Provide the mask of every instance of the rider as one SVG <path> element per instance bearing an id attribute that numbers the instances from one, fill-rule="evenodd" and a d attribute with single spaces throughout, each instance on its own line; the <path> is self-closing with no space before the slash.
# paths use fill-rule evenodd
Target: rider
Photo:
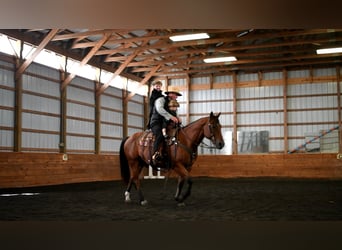
<path id="1" fill-rule="evenodd" d="M 149 129 L 152 127 L 150 126 L 152 114 L 155 101 L 160 97 L 161 97 L 165 96 L 162 93 L 162 83 L 161 81 L 157 81 L 152 83 L 153 90 L 152 90 L 149 101 L 149 120 L 147 125 L 147 129 Z"/>
<path id="2" fill-rule="evenodd" d="M 180 106 L 177 100 L 170 100 L 168 105 L 169 109 L 169 113 L 174 116 L 177 117 L 177 108 Z M 167 126 L 170 124 L 175 125 L 175 123 L 171 120 L 166 120 L 164 117 L 162 125 L 162 133 L 165 139 L 168 139 L 169 137 L 167 133 Z"/>
<path id="3" fill-rule="evenodd" d="M 163 140 L 162 128 L 163 120 L 163 119 L 170 120 L 177 124 L 181 123 L 181 119 L 177 116 L 175 116 L 170 113 L 169 106 L 169 102 L 172 100 L 176 100 L 178 96 L 182 96 L 179 92 L 175 91 L 169 91 L 165 92 L 166 96 L 164 97 L 160 97 L 155 101 L 155 105 L 153 109 L 150 126 L 152 131 L 155 136 L 155 139 L 153 147 L 153 151 L 154 153 L 152 157 L 153 162 L 160 161 L 162 160 L 162 155 L 158 150 L 160 144 Z"/>

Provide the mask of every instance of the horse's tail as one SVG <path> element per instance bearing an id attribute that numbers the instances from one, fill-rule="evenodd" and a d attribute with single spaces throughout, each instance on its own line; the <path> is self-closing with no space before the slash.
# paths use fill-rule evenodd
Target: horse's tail
<path id="1" fill-rule="evenodd" d="M 120 167 L 122 180 L 127 184 L 129 182 L 130 176 L 130 171 L 127 158 L 124 149 L 124 145 L 128 138 L 127 136 L 126 138 L 122 140 L 120 147 Z"/>

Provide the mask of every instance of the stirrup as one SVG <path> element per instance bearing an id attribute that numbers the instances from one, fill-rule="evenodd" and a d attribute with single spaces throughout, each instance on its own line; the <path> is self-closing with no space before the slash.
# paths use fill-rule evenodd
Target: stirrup
<path id="1" fill-rule="evenodd" d="M 158 151 L 157 151 L 153 154 L 152 159 L 154 161 L 160 161 L 162 158 L 162 154 Z"/>

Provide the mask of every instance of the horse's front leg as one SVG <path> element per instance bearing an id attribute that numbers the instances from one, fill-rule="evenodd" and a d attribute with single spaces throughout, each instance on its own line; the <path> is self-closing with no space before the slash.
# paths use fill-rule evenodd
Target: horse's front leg
<path id="1" fill-rule="evenodd" d="M 178 203 L 178 205 L 184 205 L 184 201 L 189 195 L 190 197 L 192 186 L 192 181 L 188 171 L 182 166 L 177 165 L 174 169 L 179 175 L 179 177 L 175 199 Z M 187 184 L 187 188 L 182 196 L 182 191 L 185 183 Z"/>
<path id="2" fill-rule="evenodd" d="M 179 177 L 178 180 L 177 188 L 175 196 L 175 200 L 178 201 L 180 200 L 180 195 L 182 191 L 184 184 L 184 179 L 181 177 Z"/>
<path id="3" fill-rule="evenodd" d="M 184 202 L 186 198 L 190 196 L 193 182 L 192 181 L 190 177 L 188 177 L 179 182 L 181 186 L 181 188 L 178 187 L 177 190 L 176 197 L 176 201 L 178 201 L 178 205 L 185 205 Z M 184 193 L 185 194 L 181 195 L 182 188 L 186 182 L 187 186 L 187 188 Z"/>

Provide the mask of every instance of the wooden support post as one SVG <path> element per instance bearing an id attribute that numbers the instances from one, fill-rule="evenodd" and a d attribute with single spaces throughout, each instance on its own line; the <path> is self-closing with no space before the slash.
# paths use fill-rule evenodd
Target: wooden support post
<path id="1" fill-rule="evenodd" d="M 67 96 L 67 88 L 62 88 L 62 84 L 65 79 L 66 75 L 65 71 L 61 71 L 60 74 L 60 98 L 60 135 L 59 152 L 64 154 L 65 152 L 66 154 L 66 122 L 67 104 L 67 100 L 66 102 Z"/>
<path id="2" fill-rule="evenodd" d="M 341 86 L 340 88 L 341 81 L 340 66 L 337 66 L 336 69 L 337 94 L 338 113 L 338 117 L 339 133 L 339 154 L 342 150 L 342 136 L 341 129 L 342 124 L 341 117 Z"/>
<path id="3" fill-rule="evenodd" d="M 233 143 L 232 154 L 238 154 L 238 150 L 237 135 L 238 126 L 237 125 L 238 121 L 237 120 L 237 76 L 235 71 L 233 74 L 233 137 Z"/>
<path id="4" fill-rule="evenodd" d="M 123 118 L 123 125 L 122 123 L 123 129 L 123 138 L 126 138 L 128 135 L 128 101 L 125 101 L 125 100 L 128 95 L 128 93 L 126 89 L 124 87 L 122 90 L 122 102 L 123 108 L 122 112 Z"/>
<path id="5" fill-rule="evenodd" d="M 186 101 L 186 109 L 185 107 L 186 113 L 186 124 L 189 124 L 190 122 L 190 91 L 191 79 L 189 75 L 187 73 L 186 80 L 186 87 L 187 97 L 185 101 Z"/>
<path id="6" fill-rule="evenodd" d="M 259 87 L 262 86 L 263 75 L 261 71 L 258 71 L 258 85 Z"/>
<path id="7" fill-rule="evenodd" d="M 15 103 L 14 132 L 14 150 L 15 152 L 19 152 L 21 151 L 22 141 L 22 74 L 15 74 Z M 20 59 L 17 59 L 16 66 L 18 67 L 21 63 L 20 64 Z"/>
<path id="8" fill-rule="evenodd" d="M 95 154 L 100 154 L 101 148 L 101 96 L 103 95 L 98 95 L 96 94 L 97 92 L 101 87 L 101 85 L 99 81 L 96 81 L 95 84 L 95 89 L 94 93 L 95 101 Z"/>
<path id="9" fill-rule="evenodd" d="M 285 154 L 287 153 L 289 148 L 288 141 L 288 118 L 287 105 L 288 107 L 287 100 L 287 85 L 288 87 L 287 80 L 287 73 L 286 69 L 283 69 L 283 100 L 284 120 L 284 125 L 283 123 L 284 131 L 284 146 L 283 144 Z"/>

